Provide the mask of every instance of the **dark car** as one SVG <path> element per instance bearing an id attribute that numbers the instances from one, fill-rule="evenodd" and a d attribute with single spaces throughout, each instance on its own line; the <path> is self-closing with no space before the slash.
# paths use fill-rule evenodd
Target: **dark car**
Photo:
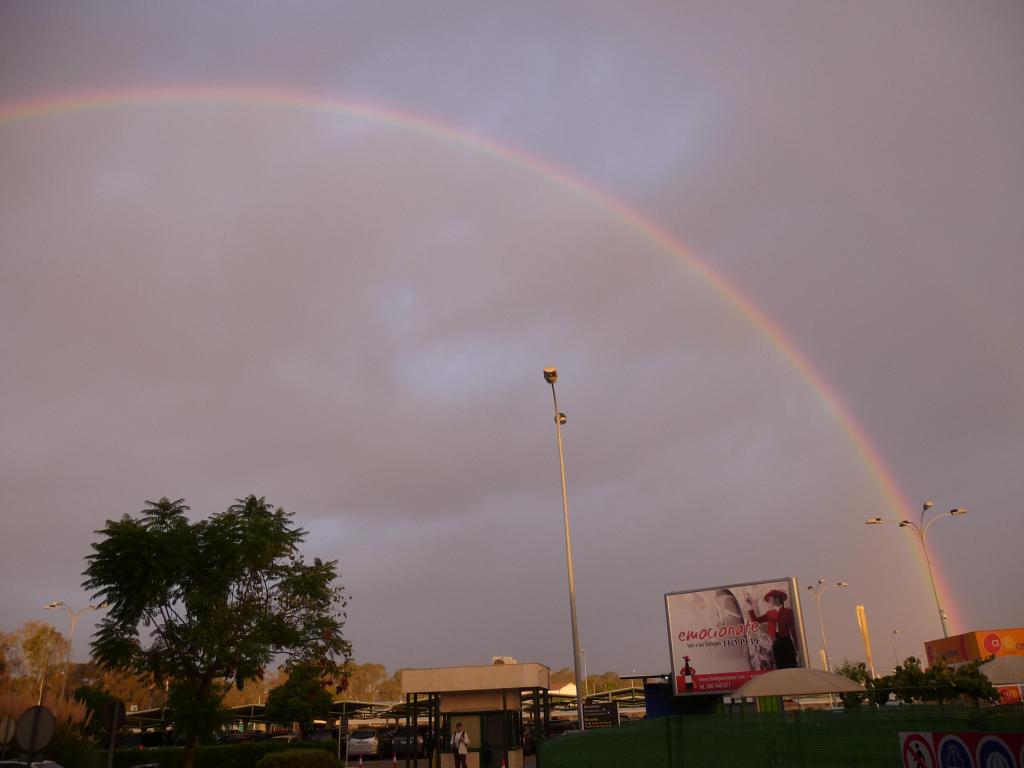
<path id="1" fill-rule="evenodd" d="M 395 733 L 392 739 L 392 754 L 399 757 L 412 756 L 426 756 L 426 751 L 425 740 L 420 728 L 413 726 L 407 726 L 398 729 Z"/>
<path id="2" fill-rule="evenodd" d="M 267 740 L 269 736 L 266 732 L 260 731 L 231 731 L 218 735 L 217 744 L 233 744 Z"/>
<path id="3" fill-rule="evenodd" d="M 388 758 L 393 756 L 393 747 L 392 749 L 393 740 L 396 730 L 394 729 L 385 729 L 379 731 L 377 735 L 378 743 L 378 754 L 380 758 Z"/>
<path id="4" fill-rule="evenodd" d="M 307 741 L 320 741 L 337 740 L 337 729 L 325 729 L 327 728 L 311 731 L 307 736 Z"/>

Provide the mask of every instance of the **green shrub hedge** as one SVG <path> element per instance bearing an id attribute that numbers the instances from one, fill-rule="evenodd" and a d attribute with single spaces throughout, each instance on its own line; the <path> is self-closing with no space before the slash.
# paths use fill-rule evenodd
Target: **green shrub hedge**
<path id="1" fill-rule="evenodd" d="M 265 756 L 286 751 L 307 752 L 324 752 L 329 756 L 336 747 L 335 742 L 292 742 L 261 741 L 217 746 L 199 746 L 196 751 L 196 768 L 252 768 Z M 120 749 L 115 753 L 114 768 L 125 768 L 152 763 L 159 764 L 163 768 L 181 768 L 184 751 L 184 747 L 159 747 L 148 749 Z M 321 763 L 311 763 L 308 765 L 320 767 Z M 334 763 L 323 763 L 322 765 L 334 765 Z"/>
<path id="2" fill-rule="evenodd" d="M 286 751 L 264 755 L 256 765 L 256 768 L 336 768 L 342 764 L 325 751 L 304 749 L 290 749 Z"/>

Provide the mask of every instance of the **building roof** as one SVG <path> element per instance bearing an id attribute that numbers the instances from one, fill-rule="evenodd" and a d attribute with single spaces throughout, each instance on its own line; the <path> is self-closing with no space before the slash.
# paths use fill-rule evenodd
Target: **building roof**
<path id="1" fill-rule="evenodd" d="M 423 693 L 437 693 L 470 691 L 517 690 L 538 688 L 546 690 L 550 688 L 550 668 L 540 663 L 523 663 L 417 669 L 404 669 L 400 671 L 402 694 Z"/>

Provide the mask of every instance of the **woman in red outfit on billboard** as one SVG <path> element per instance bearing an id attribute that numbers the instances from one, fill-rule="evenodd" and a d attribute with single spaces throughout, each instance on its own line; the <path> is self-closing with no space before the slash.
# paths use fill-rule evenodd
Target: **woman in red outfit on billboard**
<path id="1" fill-rule="evenodd" d="M 751 608 L 747 610 L 750 620 L 767 624 L 769 636 L 772 640 L 772 651 L 777 669 L 798 667 L 798 641 L 794 613 L 790 608 L 784 607 L 788 596 L 780 590 L 772 589 L 764 595 L 764 601 L 771 607 L 759 617 L 753 609 L 753 602 L 748 595 L 747 601 Z"/>

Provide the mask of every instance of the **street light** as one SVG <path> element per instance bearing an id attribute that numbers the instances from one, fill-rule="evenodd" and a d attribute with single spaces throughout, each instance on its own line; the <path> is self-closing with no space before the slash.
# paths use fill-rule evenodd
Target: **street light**
<path id="1" fill-rule="evenodd" d="M 892 650 L 894 661 L 894 668 L 899 665 L 898 656 L 896 648 L 896 636 L 899 632 L 899 630 L 894 628 L 891 632 L 891 640 Z"/>
<path id="2" fill-rule="evenodd" d="M 584 706 L 583 681 L 581 677 L 581 655 L 578 631 L 574 577 L 570 530 L 563 442 L 561 428 L 567 421 L 565 414 L 559 411 L 555 386 L 558 379 L 557 368 L 551 367 L 543 369 L 544 379 L 551 387 L 554 406 L 554 416 L 559 454 L 567 567 L 574 661 L 574 670 L 577 698 L 578 729 L 584 730 Z"/>
<path id="3" fill-rule="evenodd" d="M 61 692 L 61 699 L 65 697 L 72 647 L 72 643 L 75 630 L 78 620 L 81 615 L 89 611 L 96 611 L 107 607 L 107 603 L 104 602 L 98 605 L 89 605 L 75 612 L 61 600 L 48 602 L 43 608 L 50 610 L 62 608 L 66 611 L 70 619 L 70 628 L 68 640 L 68 648 L 65 660 L 63 678 Z"/>
<path id="4" fill-rule="evenodd" d="M 922 510 L 918 522 L 907 520 L 896 521 L 884 519 L 880 517 L 871 518 L 866 521 L 866 525 L 878 525 L 897 522 L 899 528 L 909 528 L 919 540 L 925 557 L 934 597 L 944 637 L 949 637 L 946 614 L 940 603 L 930 557 L 927 549 L 926 536 L 928 529 L 938 520 L 950 516 L 958 516 L 966 514 L 968 510 L 961 507 L 953 508 L 946 514 L 934 513 L 926 521 L 926 513 L 934 507 L 934 501 L 925 501 L 922 505 Z"/>
<path id="5" fill-rule="evenodd" d="M 824 667 L 825 671 L 830 671 L 830 667 L 828 650 L 826 636 L 821 609 L 821 601 L 822 595 L 830 589 L 847 587 L 848 583 L 841 581 L 831 584 L 826 584 L 823 579 L 818 579 L 817 584 L 806 587 L 815 597 L 824 652 Z"/>

